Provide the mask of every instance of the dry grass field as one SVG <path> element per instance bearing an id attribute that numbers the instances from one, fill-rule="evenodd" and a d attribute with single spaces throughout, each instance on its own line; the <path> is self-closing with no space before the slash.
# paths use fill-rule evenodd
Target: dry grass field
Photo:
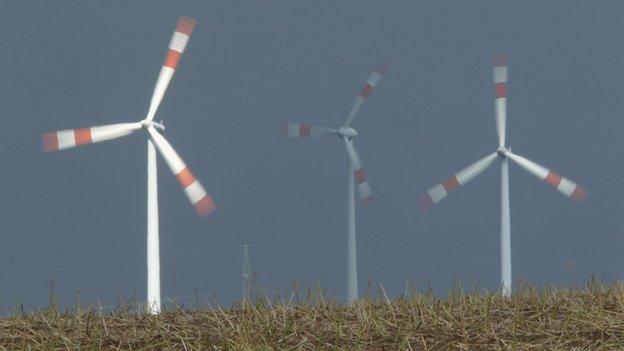
<path id="1" fill-rule="evenodd" d="M 381 287 L 377 298 L 363 298 L 350 308 L 311 290 L 284 298 L 269 299 L 265 296 L 249 303 L 230 307 L 208 306 L 197 309 L 177 307 L 154 317 L 124 306 L 105 314 L 96 308 L 59 311 L 53 307 L 33 313 L 18 313 L 0 320 L 0 348 L 4 350 L 541 350 L 624 350 L 624 285 L 605 285 L 592 282 L 581 288 L 544 288 L 521 287 L 512 298 L 506 299 L 497 294 L 466 293 L 456 288 L 444 298 L 427 293 L 414 293 L 409 298 L 387 299 Z"/>

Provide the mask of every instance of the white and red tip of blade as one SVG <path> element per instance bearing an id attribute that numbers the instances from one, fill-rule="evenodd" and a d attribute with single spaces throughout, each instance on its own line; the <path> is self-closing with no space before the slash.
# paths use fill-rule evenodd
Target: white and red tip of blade
<path id="1" fill-rule="evenodd" d="M 45 133 L 42 136 L 42 141 L 43 151 L 47 153 L 103 141 L 122 137 L 142 128 L 141 123 L 123 123 L 110 125 L 85 128 L 71 129 Z"/>
<path id="2" fill-rule="evenodd" d="M 292 138 L 310 138 L 312 133 L 312 126 L 308 124 L 300 123 L 280 122 L 280 133 L 285 136 Z"/>
<path id="3" fill-rule="evenodd" d="M 371 73 L 367 79 L 362 89 L 356 97 L 356 99 L 349 113 L 345 126 L 349 126 L 355 116 L 374 89 L 377 86 L 385 72 L 386 72 L 389 66 L 386 62 L 377 66 Z"/>
<path id="4" fill-rule="evenodd" d="M 477 176 L 490 166 L 497 159 L 497 153 L 493 153 L 481 159 L 457 173 L 445 181 L 439 183 L 427 190 L 428 191 L 419 198 L 419 206 L 422 212 L 428 210 L 432 205 L 436 204 L 458 188 L 466 184 Z"/>
<path id="5" fill-rule="evenodd" d="M 357 188 L 361 199 L 366 203 L 371 203 L 373 200 L 372 194 L 372 190 L 369 183 L 366 179 L 364 170 L 361 163 L 359 156 L 356 151 L 351 140 L 345 140 L 345 144 L 349 158 L 354 170 L 354 175 Z"/>
<path id="6" fill-rule="evenodd" d="M 203 186 L 196 178 L 181 158 L 165 138 L 156 131 L 153 127 L 149 127 L 148 132 L 152 140 L 163 157 L 172 172 L 175 176 L 199 215 L 203 217 L 207 216 L 215 210 L 216 206 L 212 198 L 208 195 Z"/>
<path id="7" fill-rule="evenodd" d="M 388 67 L 388 63 L 384 63 L 377 66 L 371 73 L 367 79 L 363 88 L 358 95 L 364 99 L 367 99 L 370 94 L 380 81 L 383 75 L 387 71 Z"/>
<path id="8" fill-rule="evenodd" d="M 369 183 L 366 179 L 364 170 L 360 165 L 360 168 L 354 168 L 354 174 L 358 190 L 361 200 L 368 204 L 368 203 L 372 203 L 374 199 L 372 195 L 372 190 Z"/>
<path id="9" fill-rule="evenodd" d="M 309 124 L 299 123 L 285 122 L 281 121 L 279 125 L 280 134 L 292 138 L 311 138 L 320 137 L 336 133 L 337 131 L 333 129 L 325 127 L 315 126 Z"/>
<path id="10" fill-rule="evenodd" d="M 178 21 L 174 32 L 168 47 L 169 48 L 163 65 L 174 70 L 176 69 L 180 58 L 184 51 L 196 24 L 196 20 L 192 18 L 184 16 L 181 16 Z"/>
<path id="11" fill-rule="evenodd" d="M 168 47 L 168 51 L 162 67 L 155 87 L 146 119 L 152 121 L 161 102 L 168 85 L 170 82 L 187 45 L 196 23 L 195 19 L 185 16 L 181 16 L 178 21 L 174 32 Z"/>
<path id="12" fill-rule="evenodd" d="M 505 147 L 506 121 L 507 90 L 508 73 L 507 58 L 503 55 L 496 57 L 494 62 L 493 73 L 493 82 L 495 86 L 495 111 L 497 130 L 499 141 L 499 147 Z"/>
<path id="13" fill-rule="evenodd" d="M 555 172 L 540 165 L 524 157 L 512 153 L 508 151 L 506 154 L 511 160 L 515 162 L 530 173 L 549 184 L 564 195 L 578 202 L 582 202 L 587 198 L 588 194 L 587 190 L 580 185 L 560 175 Z"/>

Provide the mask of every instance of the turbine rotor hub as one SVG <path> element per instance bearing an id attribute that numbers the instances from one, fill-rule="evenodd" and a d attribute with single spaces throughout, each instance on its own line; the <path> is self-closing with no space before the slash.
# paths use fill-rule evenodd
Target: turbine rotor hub
<path id="1" fill-rule="evenodd" d="M 500 147 L 498 147 L 497 151 L 498 155 L 504 158 L 507 157 L 507 152 L 509 151 L 506 147 L 502 146 Z"/>
<path id="2" fill-rule="evenodd" d="M 338 131 L 338 135 L 344 138 L 350 139 L 354 139 L 358 134 L 356 130 L 350 127 L 340 127 Z"/>

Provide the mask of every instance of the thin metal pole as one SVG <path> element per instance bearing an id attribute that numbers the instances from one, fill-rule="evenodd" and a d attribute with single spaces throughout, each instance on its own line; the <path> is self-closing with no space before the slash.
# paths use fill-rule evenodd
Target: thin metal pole
<path id="1" fill-rule="evenodd" d="M 244 244 L 243 249 L 244 247 L 243 254 L 244 254 L 243 259 L 243 303 L 245 304 L 249 302 L 251 297 L 251 266 L 249 258 L 248 249 L 248 244 Z"/>

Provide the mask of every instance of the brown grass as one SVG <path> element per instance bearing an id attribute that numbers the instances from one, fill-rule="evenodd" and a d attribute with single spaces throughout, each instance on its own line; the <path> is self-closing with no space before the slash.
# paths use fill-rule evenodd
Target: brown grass
<path id="1" fill-rule="evenodd" d="M 250 303 L 227 308 L 215 306 L 192 310 L 179 307 L 155 316 L 121 308 L 109 313 L 100 313 L 97 308 L 85 310 L 78 308 L 60 313 L 53 307 L 33 313 L 22 313 L 0 320 L 0 348 L 10 350 L 385 350 L 624 350 L 624 285 L 604 285 L 591 283 L 582 288 L 538 289 L 524 286 L 509 300 L 497 294 L 464 293 L 459 287 L 443 299 L 428 293 L 415 293 L 410 298 L 388 299 L 380 286 L 379 298 L 363 298 L 350 308 L 309 289 L 302 297 L 295 293 L 293 299 L 276 298 L 270 301 L 265 297 Z"/>

